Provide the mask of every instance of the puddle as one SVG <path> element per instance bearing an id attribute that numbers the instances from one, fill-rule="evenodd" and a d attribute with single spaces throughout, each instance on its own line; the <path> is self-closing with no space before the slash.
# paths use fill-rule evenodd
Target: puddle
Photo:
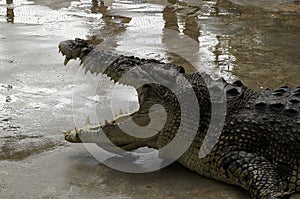
<path id="1" fill-rule="evenodd" d="M 16 135 L 18 136 L 12 136 L 2 137 L 0 140 L 0 161 L 5 160 L 21 160 L 35 154 L 38 154 L 52 149 L 52 150 L 58 146 L 62 146 L 63 142 L 54 141 L 50 139 L 44 138 L 40 136 Z M 16 127 L 10 126 L 10 128 L 19 128 L 21 127 Z"/>

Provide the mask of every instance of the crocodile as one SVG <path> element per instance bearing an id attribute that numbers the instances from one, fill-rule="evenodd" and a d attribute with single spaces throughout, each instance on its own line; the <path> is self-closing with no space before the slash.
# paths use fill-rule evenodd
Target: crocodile
<path id="1" fill-rule="evenodd" d="M 105 51 L 89 44 L 87 40 L 79 39 L 63 41 L 59 43 L 59 50 L 65 57 L 65 65 L 72 59 L 80 59 L 84 68 L 94 74 L 103 74 L 116 82 L 135 87 L 138 95 L 139 109 L 132 113 L 123 115 L 111 121 L 104 124 L 88 125 L 81 128 L 76 128 L 65 133 L 65 140 L 75 143 L 89 142 L 94 143 L 100 143 L 103 137 L 99 136 L 99 131 L 103 132 L 113 144 L 126 151 L 130 151 L 145 146 L 159 150 L 171 143 L 181 127 L 184 134 L 184 139 L 189 139 L 191 133 L 190 123 L 197 124 L 196 133 L 187 149 L 177 160 L 180 164 L 201 175 L 241 187 L 247 190 L 252 198 L 259 199 L 271 199 L 288 198 L 294 193 L 300 191 L 300 118 L 299 114 L 300 86 L 291 88 L 284 86 L 274 89 L 263 89 L 259 91 L 248 88 L 239 80 L 229 83 L 222 79 L 225 85 L 217 90 L 225 95 L 226 103 L 226 113 L 223 126 L 216 142 L 206 156 L 200 157 L 199 152 L 205 141 L 205 136 L 208 131 L 212 116 L 212 104 L 218 102 L 212 102 L 208 82 L 212 80 L 198 72 L 187 74 L 182 66 L 166 63 L 151 59 L 142 59 L 132 56 L 119 55 L 109 51 Z M 164 107 L 166 117 L 165 122 L 155 135 L 147 137 L 136 137 L 123 131 L 123 127 L 133 125 L 132 121 L 138 126 L 146 127 L 151 121 L 150 114 L 158 110 L 151 109 L 156 103 Z M 197 99 L 198 109 L 191 106 L 180 107 L 178 96 L 188 103 L 190 94 L 185 80 L 189 83 Z M 181 123 L 182 114 L 187 117 L 186 123 Z M 169 88 L 155 82 L 163 82 L 173 88 Z M 196 109 L 201 113 L 198 118 L 194 117 Z M 145 81 L 150 82 L 142 85 Z"/>

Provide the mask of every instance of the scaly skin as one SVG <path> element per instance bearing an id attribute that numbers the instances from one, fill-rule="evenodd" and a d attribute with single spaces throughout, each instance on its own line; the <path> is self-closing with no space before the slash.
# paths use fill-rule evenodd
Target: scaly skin
<path id="1" fill-rule="evenodd" d="M 232 184 L 238 185 L 249 191 L 252 198 L 261 199 L 271 199 L 288 198 L 294 191 L 300 191 L 300 118 L 299 113 L 300 87 L 292 88 L 282 87 L 276 90 L 266 89 L 260 92 L 254 91 L 244 86 L 240 81 L 230 84 L 225 82 L 224 88 L 226 92 L 227 106 L 225 124 L 218 141 L 209 154 L 202 158 L 197 155 L 206 135 L 211 118 L 211 102 L 206 80 L 200 73 L 185 74 L 183 68 L 175 65 L 162 63 L 154 60 L 148 60 L 131 57 L 121 56 L 92 47 L 86 41 L 79 39 L 60 42 L 59 49 L 66 56 L 65 65 L 71 59 L 80 58 L 84 68 L 92 73 L 104 73 L 115 81 L 134 86 L 137 90 L 139 98 L 139 110 L 131 114 L 122 116 L 111 122 L 107 122 L 103 125 L 88 126 L 78 129 L 72 130 L 65 134 L 65 139 L 70 142 L 94 142 L 109 150 L 111 149 L 100 135 L 100 128 L 113 144 L 125 150 L 132 150 L 145 146 L 160 149 L 172 141 L 181 125 L 187 138 L 192 132 L 188 124 L 181 124 L 181 115 L 187 115 L 189 123 L 194 122 L 199 124 L 196 136 L 188 149 L 178 160 L 184 166 L 202 175 Z M 155 104 L 159 104 L 165 108 L 166 114 L 166 121 L 162 129 L 156 129 L 157 134 L 149 137 L 139 138 L 129 135 L 121 130 L 134 125 L 131 121 L 146 128 L 150 121 L 150 115 L 155 113 L 157 118 L 161 117 L 160 109 L 154 111 L 149 108 Z M 181 84 L 180 77 L 184 77 L 191 84 L 197 98 L 200 111 L 200 120 L 193 116 L 194 107 L 188 106 L 180 107 L 176 96 L 180 96 L 185 101 L 189 101 L 189 94 L 185 86 Z M 172 85 L 173 93 L 164 87 L 154 83 L 142 85 L 143 79 L 152 82 L 164 81 Z M 142 80 L 137 82 L 132 80 Z"/>

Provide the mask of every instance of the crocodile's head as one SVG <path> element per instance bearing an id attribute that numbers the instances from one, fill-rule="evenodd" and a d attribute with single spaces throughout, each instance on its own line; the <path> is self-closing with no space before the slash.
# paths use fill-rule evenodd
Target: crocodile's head
<path id="1" fill-rule="evenodd" d="M 60 52 L 67 57 L 64 63 L 67 64 L 70 59 L 75 59 L 79 58 L 84 68 L 92 73 L 97 73 L 105 74 L 117 82 L 135 87 L 138 94 L 139 109 L 133 113 L 118 116 L 110 122 L 106 122 L 102 125 L 88 125 L 82 128 L 75 129 L 70 131 L 65 134 L 65 139 L 70 142 L 80 143 L 81 142 L 94 142 L 102 146 L 108 145 L 100 135 L 100 131 L 104 132 L 107 138 L 115 145 L 126 150 L 130 150 L 138 148 L 142 146 L 148 146 L 157 148 L 157 140 L 161 129 L 166 127 L 174 126 L 176 129 L 176 124 L 172 123 L 181 119 L 173 119 L 180 115 L 180 107 L 173 93 L 181 83 L 177 82 L 182 82 L 184 70 L 183 67 L 163 63 L 153 60 L 148 60 L 131 57 L 121 56 L 108 51 L 101 50 L 88 45 L 87 41 L 80 39 L 61 41 L 59 47 Z"/>
<path id="2" fill-rule="evenodd" d="M 65 57 L 64 65 L 68 65 L 66 64 L 72 59 L 82 58 L 89 54 L 90 52 L 94 47 L 87 44 L 89 43 L 85 40 L 79 39 L 78 38 L 74 40 L 69 40 L 63 41 L 59 43 L 59 52 L 60 52 L 67 57 Z"/>

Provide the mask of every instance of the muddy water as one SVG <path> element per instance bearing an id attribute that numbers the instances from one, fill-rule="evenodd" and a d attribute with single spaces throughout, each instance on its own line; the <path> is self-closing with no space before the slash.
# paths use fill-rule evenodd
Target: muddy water
<path id="1" fill-rule="evenodd" d="M 103 2 L 83 0 L 79 1 L 61 0 L 50 1 L 46 0 L 27 1 L 23 0 L 0 0 L 0 162 L 0 198 L 170 198 L 249 198 L 248 194 L 239 188 L 210 180 L 191 173 L 177 164 L 157 172 L 137 175 L 117 172 L 99 163 L 81 145 L 71 145 L 63 141 L 61 131 L 84 125 L 86 116 L 91 116 L 92 122 L 102 122 L 115 116 L 120 108 L 128 111 L 136 109 L 136 95 L 133 89 L 113 84 L 104 77 L 95 77 L 80 70 L 75 62 L 71 62 L 69 67 L 62 67 L 63 58 L 57 53 L 57 45 L 59 41 L 76 37 L 89 39 L 103 48 L 113 50 L 123 54 L 133 55 L 181 64 L 189 71 L 202 70 L 216 78 L 222 76 L 229 81 L 239 78 L 248 86 L 255 89 L 263 87 L 274 87 L 286 84 L 290 86 L 299 85 L 300 64 L 300 23 L 299 2 L 286 0 L 272 1 L 246 1 L 240 0 L 224 1 L 196 1 L 192 0 L 180 1 L 118 1 L 108 0 Z"/>

